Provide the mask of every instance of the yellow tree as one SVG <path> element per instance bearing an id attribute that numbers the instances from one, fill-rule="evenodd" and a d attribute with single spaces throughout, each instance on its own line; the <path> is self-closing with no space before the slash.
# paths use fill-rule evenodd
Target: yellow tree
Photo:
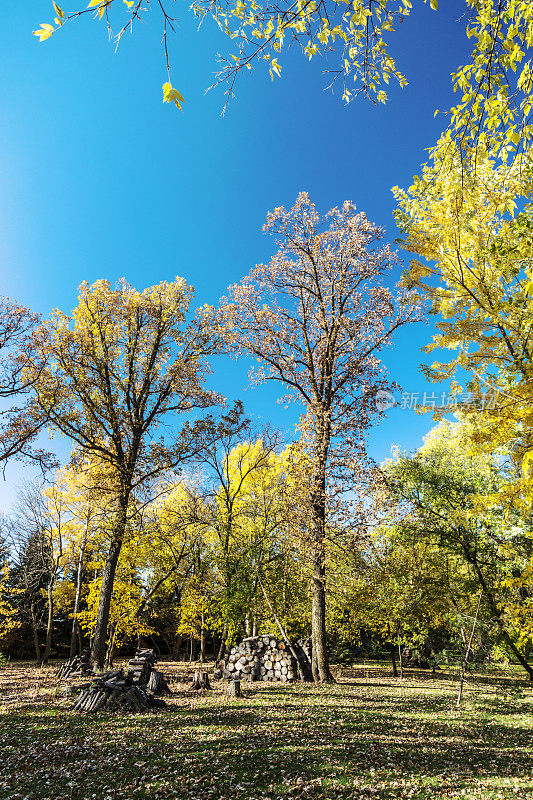
<path id="1" fill-rule="evenodd" d="M 109 504 L 113 494 L 113 483 L 109 468 L 92 460 L 77 459 L 70 466 L 62 468 L 56 472 L 54 487 L 55 493 L 59 496 L 68 516 L 63 528 L 66 564 L 60 590 L 61 602 L 64 609 L 72 618 L 70 649 L 70 657 L 75 655 L 78 643 L 81 651 L 82 645 L 82 638 L 77 616 L 81 606 L 86 556 L 110 509 Z"/>
<path id="2" fill-rule="evenodd" d="M 109 474 L 113 489 L 109 510 L 115 519 L 103 573 L 92 647 L 92 659 L 99 666 L 103 665 L 106 647 L 107 627 L 115 573 L 127 525 L 131 498 L 134 492 L 165 471 L 179 465 L 190 452 L 194 439 L 194 430 L 189 425 L 169 443 L 161 440 L 161 424 L 164 419 L 214 404 L 217 398 L 202 386 L 208 367 L 204 357 L 213 346 L 200 318 L 185 322 L 192 296 L 192 288 L 178 278 L 172 283 L 165 282 L 140 292 L 122 281 L 114 289 L 107 281 L 99 280 L 91 286 L 85 283 L 80 286 L 78 304 L 71 316 L 57 311 L 33 336 L 35 355 L 31 368 L 35 381 L 36 398 L 52 429 L 68 437 L 82 456 L 102 465 Z"/>
<path id="3" fill-rule="evenodd" d="M 181 480 L 176 483 L 175 479 L 160 485 L 160 496 L 147 507 L 142 524 L 145 532 L 146 560 L 144 570 L 142 599 L 136 615 L 155 627 L 159 633 L 171 639 L 171 649 L 177 659 L 184 632 L 181 625 L 183 613 L 182 602 L 190 583 L 196 577 L 198 564 L 203 562 L 207 546 L 204 540 L 202 526 L 198 524 L 200 499 L 193 484 Z"/>
<path id="4" fill-rule="evenodd" d="M 258 590 L 259 581 L 267 563 L 276 555 L 272 549 L 280 523 L 280 487 L 283 477 L 282 465 L 276 453 L 280 436 L 267 430 L 257 433 L 245 417 L 240 402 L 236 405 L 217 420 L 211 419 L 199 435 L 196 461 L 203 473 L 203 482 L 200 486 L 201 501 L 194 512 L 196 521 L 205 532 L 204 537 L 211 551 L 220 582 L 221 610 L 224 624 L 223 643 L 246 625 L 253 629 L 251 606 Z"/>
<path id="5" fill-rule="evenodd" d="M 126 530 L 116 571 L 110 603 L 108 627 L 108 640 L 105 658 L 105 666 L 111 666 L 118 650 L 128 640 L 150 635 L 154 630 L 142 617 L 139 611 L 143 603 L 144 591 L 143 576 L 148 564 L 148 553 L 151 546 L 146 532 L 136 530 L 136 525 L 129 524 Z M 79 624 L 89 636 L 94 631 L 99 609 L 102 583 L 105 575 L 105 565 L 109 538 L 114 534 L 103 524 L 93 539 L 91 554 L 86 564 L 87 571 L 95 576 L 88 584 L 85 600 L 86 607 L 77 613 Z"/>
<path id="6" fill-rule="evenodd" d="M 214 84 L 225 82 L 227 101 L 233 95 L 237 76 L 257 64 L 265 64 L 272 78 L 281 75 L 282 65 L 278 59 L 292 46 L 296 46 L 305 58 L 328 57 L 329 85 L 340 85 L 345 103 L 361 93 L 375 102 L 386 102 L 389 81 L 405 86 L 407 81 L 396 65 L 388 40 L 398 26 L 412 13 L 413 5 L 409 0 L 308 0 L 294 3 L 289 0 L 271 5 L 254 0 L 195 0 L 189 8 L 200 20 L 210 16 L 230 40 L 232 52 L 223 61 Z M 529 0 L 463 0 L 455 10 L 464 22 L 467 36 L 473 43 L 471 57 L 452 74 L 453 90 L 458 93 L 458 100 L 449 112 L 447 127 L 437 149 L 445 148 L 451 139 L 456 142 L 465 165 L 475 164 L 478 146 L 487 148 L 495 156 L 509 156 L 529 147 L 533 131 L 531 119 L 533 80 L 531 53 L 533 42 L 533 13 Z M 90 0 L 87 6 L 67 13 L 53 0 L 54 21 L 44 23 L 33 33 L 44 42 L 68 22 L 87 15 L 103 21 L 117 43 L 126 31 L 131 31 L 149 18 L 153 7 L 142 0 Z M 157 7 L 161 24 L 167 79 L 163 87 L 163 101 L 181 108 L 184 101 L 181 93 L 172 86 L 168 36 L 174 25 L 171 0 L 159 0 Z M 419 11 L 426 2 L 435 11 L 439 0 L 419 0 L 414 5 Z"/>
<path id="7" fill-rule="evenodd" d="M 424 351 L 449 350 L 449 361 L 436 361 L 424 371 L 433 380 L 454 379 L 457 394 L 463 390 L 459 384 L 466 372 L 469 394 L 463 397 L 465 410 L 475 414 L 479 421 L 479 437 L 485 439 L 489 449 L 514 439 L 516 457 L 521 458 L 533 445 L 533 379 L 532 364 L 533 302 L 531 278 L 533 211 L 528 202 L 533 186 L 530 159 L 524 156 L 515 160 L 513 166 L 497 165 L 489 156 L 480 152 L 475 170 L 465 171 L 458 151 L 452 145 L 434 165 L 424 168 L 422 175 L 408 191 L 395 190 L 400 206 L 397 217 L 404 231 L 404 247 L 425 259 L 412 261 L 404 280 L 429 297 L 437 322 L 437 333 Z"/>

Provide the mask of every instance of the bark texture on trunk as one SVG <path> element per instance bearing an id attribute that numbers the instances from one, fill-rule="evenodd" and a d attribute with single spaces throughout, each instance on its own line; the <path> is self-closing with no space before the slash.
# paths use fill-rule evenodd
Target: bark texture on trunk
<path id="1" fill-rule="evenodd" d="M 387 628 L 389 639 L 389 649 L 391 660 L 393 672 L 393 677 L 398 677 L 398 671 L 397 667 L 396 660 L 395 646 L 391 636 L 390 624 L 388 624 Z"/>
<path id="2" fill-rule="evenodd" d="M 126 527 L 129 492 L 125 491 L 123 495 L 118 499 L 118 508 L 116 522 L 103 573 L 96 622 L 91 650 L 91 660 L 96 667 L 103 669 L 106 655 L 107 633 L 112 595 L 116 571 Z"/>
<path id="3" fill-rule="evenodd" d="M 109 643 L 106 654 L 105 661 L 105 668 L 110 669 L 113 667 L 114 659 L 116 655 L 116 648 L 115 644 L 116 636 L 116 627 L 112 626 L 110 633 L 110 638 Z"/>
<path id="4" fill-rule="evenodd" d="M 78 639 L 79 628 L 77 616 L 79 610 L 82 586 L 83 566 L 84 556 L 87 543 L 87 525 L 85 529 L 77 567 L 76 582 L 76 590 L 73 614 L 73 620 L 71 633 L 70 652 L 69 657 L 73 658 L 76 653 L 77 637 Z"/>
<path id="5" fill-rule="evenodd" d="M 31 615 L 33 637 L 35 652 L 36 661 L 39 662 L 40 660 L 40 647 L 38 631 L 37 619 L 37 615 L 35 609 L 35 605 L 32 601 L 30 609 Z"/>
<path id="6" fill-rule="evenodd" d="M 325 471 L 320 470 L 312 504 L 313 524 L 313 563 L 312 584 L 313 588 L 312 599 L 312 674 L 315 682 L 330 682 L 334 680 L 329 668 L 329 662 L 326 641 L 326 589 L 325 582 L 326 578 L 325 559 Z"/>
<path id="7" fill-rule="evenodd" d="M 53 603 L 53 588 L 54 582 L 50 581 L 47 588 L 47 622 L 46 629 L 45 648 L 42 659 L 43 664 L 47 663 L 50 657 L 52 646 L 53 618 L 53 612 L 54 608 Z"/>
<path id="8" fill-rule="evenodd" d="M 200 638 L 200 662 L 204 663 L 206 660 L 206 630 L 204 625 L 202 621 L 202 624 Z"/>

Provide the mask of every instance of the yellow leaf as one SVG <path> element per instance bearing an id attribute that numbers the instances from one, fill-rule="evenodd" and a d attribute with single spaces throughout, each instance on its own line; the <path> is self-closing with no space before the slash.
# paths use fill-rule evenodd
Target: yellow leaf
<path id="1" fill-rule="evenodd" d="M 528 450 L 525 454 L 522 461 L 522 469 L 524 477 L 528 477 L 529 472 L 530 472 L 533 460 L 533 450 Z"/>
<path id="2" fill-rule="evenodd" d="M 98 6 L 104 1 L 102 0 L 90 0 L 89 4 L 88 4 L 87 8 L 90 8 Z"/>
<path id="3" fill-rule="evenodd" d="M 163 103 L 169 103 L 173 102 L 179 110 L 182 110 L 181 103 L 184 103 L 185 101 L 183 97 L 179 91 L 173 88 L 171 82 L 167 82 L 163 84 Z"/>
<path id="4" fill-rule="evenodd" d="M 57 4 L 54 0 L 53 1 L 53 3 L 54 9 L 57 15 L 60 19 L 63 19 L 65 15 L 63 11 Z"/>
<path id="5" fill-rule="evenodd" d="M 51 24 L 47 23 L 41 23 L 41 28 L 37 30 L 33 31 L 33 35 L 38 36 L 40 42 L 44 41 L 52 35 L 55 30 Z"/>

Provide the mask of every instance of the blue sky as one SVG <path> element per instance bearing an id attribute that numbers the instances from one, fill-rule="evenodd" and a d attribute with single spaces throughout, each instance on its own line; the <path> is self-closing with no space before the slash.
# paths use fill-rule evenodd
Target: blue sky
<path id="1" fill-rule="evenodd" d="M 40 45 L 31 32 L 42 22 L 52 20 L 51 2 L 41 0 L 25 3 L 5 0 L 0 7 L 2 58 L 0 89 L 0 290 L 45 315 L 55 306 L 67 311 L 74 307 L 79 282 L 123 277 L 140 289 L 180 274 L 196 287 L 197 304 L 213 303 L 254 264 L 271 256 L 273 243 L 260 232 L 267 211 L 277 205 L 292 205 L 299 190 L 306 190 L 322 211 L 349 198 L 376 223 L 387 227 L 387 241 L 395 240 L 393 185 L 407 186 L 441 129 L 444 119 L 432 116 L 436 108 L 445 109 L 453 102 L 449 73 L 465 60 L 468 50 L 461 2 L 443 3 L 437 14 L 421 3 L 392 38 L 397 63 L 410 83 L 404 90 L 394 88 L 385 108 L 359 99 L 345 108 L 338 93 L 325 92 L 324 60 L 307 61 L 295 51 L 280 58 L 284 78 L 273 81 L 261 67 L 244 77 L 224 118 L 219 115 L 225 98 L 218 88 L 204 95 L 216 68 L 215 52 L 227 52 L 228 40 L 212 25 L 198 32 L 185 4 L 175 3 L 180 28 L 171 41 L 174 84 L 187 99 L 184 114 L 161 102 L 165 74 L 156 15 L 132 37 L 125 36 L 116 54 L 103 25 L 86 17 Z M 269 420 L 290 436 L 294 415 L 274 403 L 279 390 L 272 386 L 246 391 L 246 364 L 227 361 L 216 364 L 213 386 L 231 399 L 240 397 L 254 418 Z M 405 390 L 423 392 L 427 387 L 419 371 L 421 346 L 431 337 L 429 324 L 402 331 L 384 357 L 392 376 Z M 410 411 L 396 409 L 370 434 L 370 451 L 377 460 L 388 456 L 392 442 L 413 450 L 432 423 Z M 11 464 L 0 488 L 0 505 L 12 501 L 18 480 L 31 472 Z"/>

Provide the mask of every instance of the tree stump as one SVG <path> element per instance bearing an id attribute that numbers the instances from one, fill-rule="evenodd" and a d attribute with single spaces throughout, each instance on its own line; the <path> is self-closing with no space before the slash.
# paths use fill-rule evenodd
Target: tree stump
<path id="1" fill-rule="evenodd" d="M 207 672 L 196 671 L 194 674 L 193 682 L 191 688 L 196 690 L 205 689 L 213 689 L 209 681 L 209 677 Z"/>
<path id="2" fill-rule="evenodd" d="M 241 684 L 240 680 L 232 680 L 228 685 L 227 692 L 228 696 L 238 698 L 242 697 Z"/>
<path id="3" fill-rule="evenodd" d="M 162 671 L 152 670 L 147 686 L 147 690 L 151 692 L 155 695 L 164 694 L 170 696 L 171 692 L 166 680 Z"/>

